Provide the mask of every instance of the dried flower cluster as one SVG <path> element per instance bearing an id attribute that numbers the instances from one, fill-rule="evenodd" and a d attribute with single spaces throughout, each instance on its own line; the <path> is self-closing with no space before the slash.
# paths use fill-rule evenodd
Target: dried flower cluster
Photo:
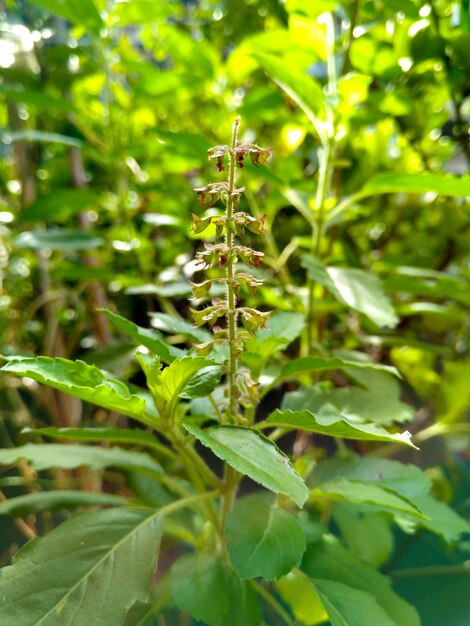
<path id="1" fill-rule="evenodd" d="M 236 421 L 238 416 L 238 404 L 242 402 L 245 390 L 252 402 L 256 400 L 257 387 L 251 380 L 245 379 L 241 390 L 237 380 L 237 365 L 239 355 L 243 348 L 243 341 L 247 336 L 266 326 L 270 312 L 262 312 L 252 308 L 239 306 L 237 302 L 241 285 L 254 292 L 263 282 L 249 273 L 238 269 L 237 265 L 239 261 L 249 268 L 258 268 L 264 254 L 240 243 L 234 244 L 234 238 L 242 239 L 246 229 L 255 234 L 263 234 L 265 216 L 254 217 L 238 210 L 241 196 L 245 189 L 235 187 L 235 168 L 243 168 L 245 156 L 249 157 L 254 166 L 267 165 L 272 149 L 261 148 L 254 144 L 239 144 L 238 139 L 239 118 L 233 125 L 231 146 L 226 145 L 213 147 L 208 152 L 209 159 L 215 159 L 218 172 L 225 171 L 228 164 L 228 180 L 209 184 L 195 189 L 199 205 L 207 209 L 211 208 L 220 203 L 225 206 L 225 213 L 221 215 L 212 215 L 200 217 L 192 212 L 192 228 L 195 233 L 201 233 L 214 223 L 216 238 L 224 238 L 223 242 L 213 244 L 205 242 L 204 249 L 196 254 L 197 262 L 201 269 L 218 268 L 224 270 L 223 275 L 213 278 L 209 278 L 198 284 L 192 283 L 193 296 L 197 299 L 209 296 L 212 283 L 222 283 L 226 285 L 226 299 L 213 299 L 211 306 L 198 310 L 192 310 L 194 320 L 197 325 L 207 324 L 214 329 L 213 339 L 195 348 L 201 354 L 208 354 L 216 343 L 228 343 L 230 355 L 227 374 L 228 374 L 229 416 Z M 226 329 L 216 326 L 219 319 L 226 317 Z M 240 318 L 246 333 L 238 331 L 238 319 Z"/>

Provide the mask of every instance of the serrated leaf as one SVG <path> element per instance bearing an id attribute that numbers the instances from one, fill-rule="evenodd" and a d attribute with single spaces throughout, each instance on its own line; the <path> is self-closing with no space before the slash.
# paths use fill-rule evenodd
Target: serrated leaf
<path id="1" fill-rule="evenodd" d="M 104 448 L 96 446 L 84 446 L 77 444 L 27 444 L 16 448 L 0 449 L 0 465 L 8 465 L 26 459 L 37 471 L 58 467 L 69 469 L 85 466 L 100 469 L 111 466 L 115 466 L 148 471 L 159 474 L 163 472 L 162 468 L 159 463 L 146 453 L 130 451 L 119 448 Z"/>
<path id="2" fill-rule="evenodd" d="M 319 386 L 304 386 L 295 391 L 285 394 L 281 408 L 283 409 L 300 410 L 307 409 L 319 419 L 324 416 L 328 417 L 335 413 L 350 420 L 354 423 L 377 423 L 383 425 L 389 425 L 395 422 L 403 422 L 411 420 L 414 414 L 413 410 L 410 406 L 402 403 L 396 395 L 389 396 L 379 389 L 375 391 L 353 387 L 336 388 L 329 390 L 325 390 Z"/>
<path id="3" fill-rule="evenodd" d="M 273 506 L 272 499 L 256 494 L 239 499 L 235 504 L 227 519 L 225 527 L 225 535 L 230 562 L 242 578 L 262 577 L 267 580 L 276 580 L 290 572 L 293 568 L 299 564 L 306 547 L 304 534 L 295 517 L 285 510 Z"/>
<path id="4" fill-rule="evenodd" d="M 233 426 L 216 426 L 207 428 L 203 430 L 188 420 L 183 421 L 184 427 L 204 445 L 210 448 L 215 455 L 228 463 L 237 470 L 275 493 L 282 493 L 293 499 L 299 507 L 303 505 L 309 493 L 303 480 L 296 472 L 287 456 L 277 448 L 275 444 L 255 429 Z"/>
<path id="5" fill-rule="evenodd" d="M 127 319 L 106 309 L 98 309 L 111 323 L 114 327 L 122 331 L 137 343 L 144 346 L 153 353 L 157 355 L 166 363 L 170 363 L 177 358 L 184 356 L 185 352 L 183 350 L 167 344 L 163 336 L 158 330 L 148 329 L 139 326 Z"/>
<path id="6" fill-rule="evenodd" d="M 405 444 L 415 448 L 417 447 L 411 442 L 411 434 L 408 432 L 393 434 L 388 432 L 378 424 L 373 424 L 355 423 L 340 415 L 333 411 L 331 415 L 316 416 L 308 410 L 299 411 L 283 410 L 278 409 L 268 416 L 266 423 L 273 426 L 280 426 L 286 428 L 302 429 L 311 432 L 337 437 L 360 440 L 393 442 Z"/>
<path id="7" fill-rule="evenodd" d="M 336 299 L 342 303 L 363 314 L 378 326 L 395 327 L 399 322 L 388 297 L 384 294 L 380 280 L 369 272 L 357 269 L 332 267 L 324 267 L 316 258 L 305 254 L 302 258 L 302 264 L 307 270 L 309 277 L 329 290 Z"/>
<path id="8" fill-rule="evenodd" d="M 80 399 L 129 416 L 147 425 L 155 425 L 158 415 L 155 408 L 150 405 L 144 398 L 130 392 L 127 386 L 119 380 L 108 376 L 95 366 L 91 366 L 81 361 L 72 361 L 61 358 L 40 357 L 34 358 L 24 358 L 20 357 L 11 360 L 1 368 L 2 371 L 21 376 L 29 377 L 39 382 L 60 390 Z"/>
<path id="9" fill-rule="evenodd" d="M 428 476 L 416 466 L 389 459 L 369 457 L 360 457 L 355 455 L 345 458 L 334 458 L 321 461 L 314 469 L 309 479 L 309 483 L 313 486 L 342 477 L 352 480 L 357 480 L 377 484 L 390 489 L 415 502 L 417 496 L 428 493 L 431 488 L 431 482 Z"/>
<path id="10" fill-rule="evenodd" d="M 368 504 L 386 511 L 405 513 L 422 520 L 428 519 L 413 502 L 390 489 L 381 486 L 359 481 L 342 478 L 338 478 L 325 482 L 319 483 L 317 489 L 313 493 L 320 496 L 323 494 L 333 499 L 344 500 L 357 504 Z"/>
<path id="11" fill-rule="evenodd" d="M 83 506 L 97 506 L 104 505 L 121 506 L 125 504 L 128 499 L 124 497 L 110 494 L 79 491 L 58 490 L 54 491 L 31 493 L 20 496 L 9 498 L 0 502 L 0 515 L 11 515 L 15 517 L 21 517 L 43 511 L 53 511 L 61 509 L 70 509 Z"/>
<path id="12" fill-rule="evenodd" d="M 44 538 L 30 542 L 17 555 L 12 565 L 0 570 L 0 626 L 30 626 L 37 623 L 46 626 L 75 626 L 89 624 L 121 624 L 128 609 L 136 600 L 148 601 L 162 533 L 162 520 L 157 513 L 147 510 L 111 509 L 103 511 L 86 513 L 75 516 L 55 529 Z"/>
<path id="13" fill-rule="evenodd" d="M 251 587 L 246 582 L 241 580 L 235 572 L 221 561 L 216 555 L 205 553 L 199 553 L 180 558 L 172 568 L 172 596 L 177 607 L 194 618 L 212 626 L 259 626 L 261 619 L 259 602 Z"/>

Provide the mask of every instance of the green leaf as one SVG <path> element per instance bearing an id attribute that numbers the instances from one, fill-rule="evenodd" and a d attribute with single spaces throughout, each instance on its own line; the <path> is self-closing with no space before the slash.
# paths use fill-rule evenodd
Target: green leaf
<path id="1" fill-rule="evenodd" d="M 158 395 L 156 399 L 158 408 L 162 414 L 167 412 L 171 415 L 178 397 L 185 397 L 183 392 L 188 391 L 187 397 L 199 397 L 200 394 L 204 395 L 209 388 L 212 392 L 214 380 L 215 385 L 220 377 L 220 369 L 217 365 L 217 372 L 215 376 L 215 370 L 211 369 L 210 373 L 201 375 L 200 371 L 206 368 L 214 366 L 214 362 L 203 357 L 187 357 L 176 359 L 167 367 L 162 372 L 156 383 L 156 392 Z"/>
<path id="2" fill-rule="evenodd" d="M 341 369 L 350 367 L 355 368 L 359 368 L 370 369 L 390 373 L 399 377 L 399 374 L 395 367 L 369 361 L 347 360 L 336 357 L 326 358 L 315 356 L 310 356 L 291 360 L 282 367 L 279 378 L 284 378 L 293 376 L 299 373 L 308 372 L 319 370 Z"/>
<path id="3" fill-rule="evenodd" d="M 186 419 L 183 423 L 184 427 L 204 445 L 210 448 L 215 455 L 228 463 L 238 471 L 275 493 L 282 493 L 293 499 L 299 507 L 303 505 L 309 493 L 303 480 L 296 472 L 287 456 L 277 448 L 275 444 L 255 429 L 233 426 L 216 426 L 207 428 L 203 430 Z"/>
<path id="4" fill-rule="evenodd" d="M 174 14 L 176 8 L 166 3 L 161 2 L 157 3 L 153 0 L 132 0 L 130 1 L 123 1 L 114 3 L 111 9 L 110 14 L 111 21 L 116 21 L 120 27 L 132 25 L 137 25 L 137 26 L 151 22 L 159 22 Z"/>
<path id="5" fill-rule="evenodd" d="M 323 92 L 319 84 L 311 76 L 298 70 L 292 66 L 288 66 L 282 60 L 270 55 L 256 53 L 252 53 L 252 56 L 266 72 L 286 93 L 303 111 L 314 126 L 316 127 L 317 123 L 317 115 L 321 109 L 324 101 Z"/>
<path id="6" fill-rule="evenodd" d="M 248 584 L 240 579 L 234 571 L 221 562 L 217 555 L 202 553 L 185 556 L 179 559 L 172 568 L 172 592 L 173 600 L 178 608 L 194 618 L 212 626 L 259 626 L 261 620 L 260 607 L 256 595 Z"/>
<path id="7" fill-rule="evenodd" d="M 21 376 L 25 376 L 70 394 L 70 395 L 131 417 L 147 425 L 154 425 L 158 417 L 155 409 L 143 398 L 131 393 L 126 385 L 117 379 L 108 376 L 97 367 L 88 365 L 81 361 L 72 361 L 60 358 L 38 357 L 36 358 L 14 358 L 1 368 L 2 371 Z"/>
<path id="8" fill-rule="evenodd" d="M 366 600 L 359 593 L 355 600 L 360 603 L 357 607 L 354 603 L 347 602 L 344 610 L 349 610 L 356 620 L 351 623 L 355 626 L 376 626 L 390 623 L 394 626 L 420 626 L 420 619 L 415 609 L 398 596 L 391 588 L 391 581 L 386 577 L 369 566 L 360 562 L 353 554 L 344 548 L 334 538 L 326 538 L 323 542 L 315 544 L 308 548 L 303 560 L 301 568 L 312 580 L 325 605 L 331 620 L 331 608 L 328 603 L 328 595 L 331 599 L 332 607 L 338 610 L 341 605 L 337 604 L 340 600 L 333 587 L 318 584 L 319 580 L 342 585 L 370 595 L 370 599 Z M 358 618 L 354 613 L 355 608 L 361 612 L 361 598 L 364 599 L 365 605 L 372 611 L 371 615 L 385 615 L 383 621 L 377 618 L 373 622 L 368 621 L 367 614 L 358 613 Z M 345 591 L 345 598 L 353 599 L 349 592 Z M 382 613 L 376 612 L 376 604 L 382 609 Z M 335 622 L 343 626 L 347 622 Z M 361 622 L 360 618 L 367 620 Z M 343 617 L 347 617 L 347 611 Z"/>
<path id="9" fill-rule="evenodd" d="M 420 519 L 426 519 L 426 517 L 413 502 L 390 489 L 378 485 L 374 485 L 369 483 L 345 478 L 338 478 L 322 483 L 318 483 L 318 489 L 313 492 L 318 496 L 324 494 L 328 497 L 333 499 L 344 500 L 357 504 L 368 504 L 386 511 L 406 513 L 407 514 Z"/>
<path id="10" fill-rule="evenodd" d="M 44 143 L 55 143 L 77 148 L 81 148 L 84 144 L 80 139 L 60 134 L 47 132 L 38 130 L 26 130 L 17 131 L 0 133 L 1 140 L 5 143 L 13 143 L 19 141 L 24 141 Z"/>
<path id="11" fill-rule="evenodd" d="M 385 395 L 380 389 L 373 391 L 356 387 L 335 388 L 327 391 L 319 386 L 304 386 L 295 391 L 285 394 L 282 404 L 282 409 L 300 410 L 307 409 L 319 418 L 324 416 L 328 417 L 335 413 L 350 420 L 355 423 L 365 423 L 370 422 L 388 425 L 394 422 L 403 422 L 412 420 L 414 413 L 411 407 L 401 402 L 398 397 Z"/>
<path id="12" fill-rule="evenodd" d="M 351 587 L 342 583 L 330 580 L 312 579 L 313 584 L 326 610 L 332 626 L 378 626 L 402 626 L 390 618 L 371 593 Z"/>
<path id="13" fill-rule="evenodd" d="M 0 94 L 6 99 L 10 101 L 16 102 L 37 108 L 43 112 L 63 112 L 72 113 L 76 112 L 75 108 L 72 102 L 63 98 L 55 97 L 48 94 L 43 91 L 21 88 L 17 85 L 14 89 L 9 88 L 4 85 L 0 85 Z"/>
<path id="14" fill-rule="evenodd" d="M 362 511 L 359 507 L 346 503 L 336 503 L 332 508 L 332 518 L 339 529 L 342 537 L 347 546 L 358 559 L 375 567 L 379 567 L 388 561 L 392 554 L 394 546 L 394 538 L 391 527 L 393 521 L 379 512 Z M 134 476 L 143 476 L 135 474 Z"/>
<path id="15" fill-rule="evenodd" d="M 449 543 L 455 543 L 463 533 L 469 532 L 470 525 L 446 504 L 429 495 L 432 485 L 430 478 L 416 466 L 403 464 L 397 461 L 370 457 L 362 457 L 353 456 L 346 458 L 334 458 L 320 462 L 315 468 L 309 478 L 309 484 L 312 488 L 340 480 L 367 482 L 370 487 L 380 486 L 380 488 L 390 490 L 412 502 L 426 518 L 416 520 L 419 525 L 441 536 Z"/>
<path id="16" fill-rule="evenodd" d="M 416 497 L 414 501 L 428 518 L 419 524 L 429 531 L 441 536 L 448 544 L 455 544 L 463 534 L 470 534 L 470 525 L 468 521 L 459 515 L 447 504 L 436 499 L 430 495 L 423 494 Z"/>
<path id="17" fill-rule="evenodd" d="M 203 342 L 208 341 L 211 337 L 210 333 L 193 325 L 185 320 L 163 313 L 151 313 L 152 325 L 162 331 L 174 334 L 182 334 L 197 342 Z"/>
<path id="18" fill-rule="evenodd" d="M 190 378 L 189 382 L 185 385 L 184 390 L 180 395 L 180 397 L 188 399 L 198 398 L 208 396 L 215 388 L 219 382 L 222 374 L 222 369 L 220 365 L 213 365 L 208 367 L 204 367 Z"/>
<path id="19" fill-rule="evenodd" d="M 304 534 L 297 520 L 289 512 L 273 506 L 272 498 L 256 494 L 241 498 L 235 504 L 227 519 L 225 527 L 225 536 L 230 561 L 238 573 L 243 578 L 263 577 L 267 580 L 276 580 L 290 572 L 293 568 L 299 564 L 306 547 Z"/>
<path id="20" fill-rule="evenodd" d="M 246 343 L 246 351 L 242 353 L 241 358 L 250 368 L 254 377 L 257 378 L 260 374 L 265 361 L 271 355 L 283 349 L 299 337 L 305 325 L 305 317 L 302 313 L 280 311 L 282 312 L 275 312 L 269 317 L 267 328 L 262 328 L 257 332 L 256 336 L 249 339 Z"/>
<path id="21" fill-rule="evenodd" d="M 312 581 L 302 572 L 295 568 L 291 573 L 284 577 L 275 584 L 276 588 L 279 592 L 281 597 L 291 608 L 296 619 L 302 624 L 309 626 L 315 626 L 319 624 L 323 624 L 327 619 L 327 615 Z"/>
<path id="22" fill-rule="evenodd" d="M 98 201 L 98 195 L 95 191 L 84 188 L 78 188 L 76 189 L 56 189 L 47 195 L 39 197 L 37 200 L 22 210 L 22 220 L 28 222 L 47 222 L 50 220 L 63 221 L 71 216 L 86 210 L 91 206 L 96 206 Z"/>
<path id="23" fill-rule="evenodd" d="M 429 192 L 449 196 L 464 197 L 470 195 L 470 176 L 465 176 L 461 177 L 449 175 L 442 175 L 420 172 L 409 174 L 400 174 L 390 173 L 377 175 L 368 181 L 358 194 L 366 196 L 389 193 L 411 193 L 424 194 Z"/>
<path id="24" fill-rule="evenodd" d="M 309 484 L 315 486 L 325 482 L 343 477 L 348 479 L 380 484 L 380 486 L 390 489 L 415 502 L 417 496 L 428 493 L 431 488 L 431 482 L 428 476 L 415 465 L 405 464 L 389 459 L 369 457 L 360 457 L 355 455 L 345 458 L 334 458 L 321 461 L 314 469 L 309 479 Z"/>
<path id="25" fill-rule="evenodd" d="M 103 511 L 86 513 L 75 516 L 55 529 L 44 538 L 30 542 L 18 553 L 12 565 L 0 571 L 0 625 L 30 626 L 35 623 L 50 626 L 73 626 L 89 624 L 121 624 L 128 609 L 137 600 L 148 601 L 162 533 L 162 520 L 157 513 L 147 510 L 111 509 Z"/>
<path id="26" fill-rule="evenodd" d="M 92 0 L 59 0 L 31 0 L 32 4 L 47 10 L 47 11 L 60 16 L 71 22 L 80 26 L 98 36 L 103 23 L 100 14 L 94 1 Z"/>
<path id="27" fill-rule="evenodd" d="M 96 248 L 102 246 L 104 242 L 102 238 L 87 232 L 55 228 L 42 231 L 26 231 L 21 233 L 13 239 L 14 245 L 18 248 L 23 248 L 37 250 L 48 249 L 69 252 Z"/>
<path id="28" fill-rule="evenodd" d="M 268 416 L 266 423 L 271 426 L 280 426 L 286 428 L 301 429 L 321 434 L 332 436 L 358 440 L 381 441 L 401 443 L 417 448 L 411 441 L 411 434 L 407 432 L 394 434 L 388 432 L 378 424 L 371 424 L 355 423 L 334 411 L 329 415 L 325 413 L 321 416 L 316 416 L 308 410 L 299 411 L 285 410 L 278 409 Z"/>
<path id="29" fill-rule="evenodd" d="M 183 350 L 177 348 L 166 343 L 164 337 L 158 330 L 148 329 L 139 326 L 119 315 L 114 313 L 107 309 L 97 309 L 110 321 L 113 326 L 126 334 L 137 343 L 144 346 L 153 353 L 157 355 L 166 363 L 170 363 L 185 354 Z"/>
<path id="30" fill-rule="evenodd" d="M 128 498 L 104 493 L 98 493 L 78 491 L 51 491 L 32 493 L 20 496 L 10 498 L 0 502 L 0 515 L 11 515 L 15 517 L 21 517 L 43 511 L 53 511 L 61 509 L 69 509 L 84 506 L 90 506 L 111 505 L 116 506 L 125 504 Z"/>
<path id="31" fill-rule="evenodd" d="M 309 277 L 328 289 L 337 300 L 355 310 L 362 313 L 378 326 L 394 327 L 398 324 L 398 319 L 388 298 L 384 293 L 379 279 L 371 273 L 356 269 L 329 267 L 324 267 L 316 258 L 305 254 L 302 258 L 302 264 L 307 270 Z"/>
<path id="32" fill-rule="evenodd" d="M 159 463 L 146 453 L 130 451 L 119 448 L 104 448 L 96 446 L 86 446 L 70 444 L 27 444 L 16 448 L 0 449 L 0 465 L 8 465 L 26 459 L 37 471 L 58 467 L 69 469 L 86 466 L 98 469 L 113 466 L 149 471 L 153 473 L 161 474 L 163 470 Z"/>
<path id="33" fill-rule="evenodd" d="M 115 443 L 126 443 L 160 449 L 161 445 L 156 438 L 151 433 L 138 429 L 112 428 L 62 428 L 49 427 L 36 429 L 26 428 L 22 430 L 22 433 L 38 434 L 44 437 L 69 440 L 80 441 L 110 442 Z"/>

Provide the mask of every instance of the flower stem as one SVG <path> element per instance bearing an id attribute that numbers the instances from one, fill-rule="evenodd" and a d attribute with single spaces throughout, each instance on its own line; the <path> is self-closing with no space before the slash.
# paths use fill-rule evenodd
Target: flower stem
<path id="1" fill-rule="evenodd" d="M 232 255 L 229 253 L 226 269 L 227 289 L 227 323 L 229 350 L 229 367 L 228 371 L 229 401 L 229 415 L 230 421 L 236 421 L 238 410 L 237 362 L 238 356 L 237 352 L 236 303 L 235 295 L 233 286 L 234 272 L 234 261 Z M 233 210 L 233 195 L 235 179 L 235 150 L 237 143 L 238 131 L 241 118 L 237 118 L 233 124 L 232 129 L 232 138 L 229 164 L 228 183 L 229 186 L 226 209 L 226 215 L 227 223 L 232 218 Z M 233 234 L 228 227 L 226 230 L 225 242 L 230 253 L 233 246 Z"/>

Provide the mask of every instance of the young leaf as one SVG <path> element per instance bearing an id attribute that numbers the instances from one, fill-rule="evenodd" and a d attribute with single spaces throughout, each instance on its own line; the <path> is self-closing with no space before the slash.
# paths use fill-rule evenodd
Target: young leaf
<path id="1" fill-rule="evenodd" d="M 189 391 L 187 397 L 198 397 L 209 389 L 208 393 L 213 390 L 219 379 L 221 370 L 218 365 L 215 371 L 211 366 L 216 366 L 214 362 L 203 357 L 187 357 L 174 360 L 168 367 L 163 370 L 156 384 L 157 401 L 157 405 L 161 413 L 171 412 L 177 398 L 183 396 L 183 393 L 188 387 Z M 212 368 L 208 374 L 207 371 L 208 367 Z M 203 374 L 199 373 L 206 368 Z"/>
<path id="2" fill-rule="evenodd" d="M 288 512 L 273 505 L 272 498 L 268 498 L 263 495 L 255 494 L 242 498 L 236 502 L 227 519 L 225 531 L 228 552 L 231 563 L 242 578 L 262 577 L 268 580 L 276 580 L 290 572 L 293 568 L 299 564 L 306 547 L 304 534 L 297 520 Z"/>
<path id="3" fill-rule="evenodd" d="M 411 442 L 411 434 L 408 432 L 393 434 L 388 432 L 378 424 L 366 423 L 368 424 L 353 422 L 343 415 L 334 412 L 329 415 L 316 416 L 308 410 L 299 411 L 285 410 L 278 409 L 268 416 L 266 423 L 273 426 L 280 426 L 285 428 L 302 429 L 312 432 L 337 437 L 360 440 L 395 442 L 405 444 L 415 448 L 417 447 Z"/>
<path id="4" fill-rule="evenodd" d="M 177 358 L 185 355 L 184 351 L 166 343 L 162 334 L 157 330 L 143 328 L 137 325 L 123 317 L 112 312 L 106 309 L 97 309 L 111 322 L 113 326 L 117 328 L 126 334 L 137 343 L 144 346 L 153 353 L 157 355 L 166 363 L 170 363 Z"/>
<path id="5" fill-rule="evenodd" d="M 79 491 L 72 491 L 62 490 L 60 491 L 52 491 L 32 493 L 7 499 L 0 502 L 0 515 L 11 515 L 15 517 L 21 517 L 43 511 L 53 511 L 61 509 L 69 509 L 84 506 L 90 506 L 111 505 L 115 506 L 124 505 L 128 499 L 124 497 L 110 494 Z"/>
<path id="6" fill-rule="evenodd" d="M 180 393 L 180 397 L 189 399 L 205 397 L 212 393 L 219 382 L 221 377 L 222 369 L 220 365 L 212 365 L 207 367 L 204 367 L 190 378 L 189 382 L 184 386 L 184 391 Z"/>
<path id="7" fill-rule="evenodd" d="M 302 259 L 302 265 L 307 269 L 309 277 L 328 289 L 337 300 L 357 311 L 362 313 L 378 326 L 394 327 L 398 324 L 398 319 L 388 298 L 384 293 L 379 279 L 371 273 L 356 269 L 332 267 L 324 267 L 317 259 L 305 254 Z"/>
<path id="8" fill-rule="evenodd" d="M 291 608 L 294 615 L 298 622 L 307 626 L 316 626 L 324 623 L 328 617 L 312 582 L 304 573 L 295 568 L 291 573 L 279 580 L 275 585 L 281 597 Z"/>
<path id="9" fill-rule="evenodd" d="M 0 465 L 8 465 L 26 459 L 37 471 L 58 467 L 69 469 L 86 466 L 98 469 L 114 466 L 148 471 L 154 473 L 161 474 L 163 470 L 159 463 L 146 453 L 129 451 L 119 448 L 104 448 L 97 446 L 84 446 L 77 444 L 27 444 L 16 448 L 0 449 Z"/>
<path id="10" fill-rule="evenodd" d="M 173 601 L 180 610 L 190 614 L 194 618 L 212 626 L 259 626 L 261 620 L 260 607 L 256 596 L 252 589 L 246 582 L 241 580 L 235 572 L 224 564 L 216 555 L 203 552 L 181 557 L 172 568 L 172 591 Z"/>
<path id="11" fill-rule="evenodd" d="M 109 509 L 104 511 L 80 514 L 71 518 L 43 538 L 28 543 L 17 555 L 12 565 L 0 570 L 0 625 L 29 626 L 33 624 L 42 624 L 50 626 L 72 626 L 80 624 L 121 624 L 130 605 L 137 600 L 148 601 L 162 533 L 162 520 L 157 513 L 147 510 Z"/>
<path id="12" fill-rule="evenodd" d="M 126 385 L 117 379 L 108 376 L 97 367 L 88 365 L 81 361 L 71 361 L 66 359 L 45 357 L 29 358 L 18 357 L 11 360 L 0 369 L 16 375 L 29 377 L 39 382 L 68 393 L 73 396 L 98 405 L 110 410 L 127 415 L 147 425 L 154 425 L 158 417 L 155 409 L 143 398 L 131 393 Z"/>
<path id="13" fill-rule="evenodd" d="M 186 419 L 183 423 L 184 427 L 204 445 L 210 448 L 215 455 L 228 463 L 237 470 L 275 493 L 282 493 L 293 499 L 300 508 L 310 494 L 302 478 L 296 472 L 287 456 L 277 448 L 275 444 L 255 429 L 233 426 L 216 426 L 207 428 L 203 430 Z"/>

